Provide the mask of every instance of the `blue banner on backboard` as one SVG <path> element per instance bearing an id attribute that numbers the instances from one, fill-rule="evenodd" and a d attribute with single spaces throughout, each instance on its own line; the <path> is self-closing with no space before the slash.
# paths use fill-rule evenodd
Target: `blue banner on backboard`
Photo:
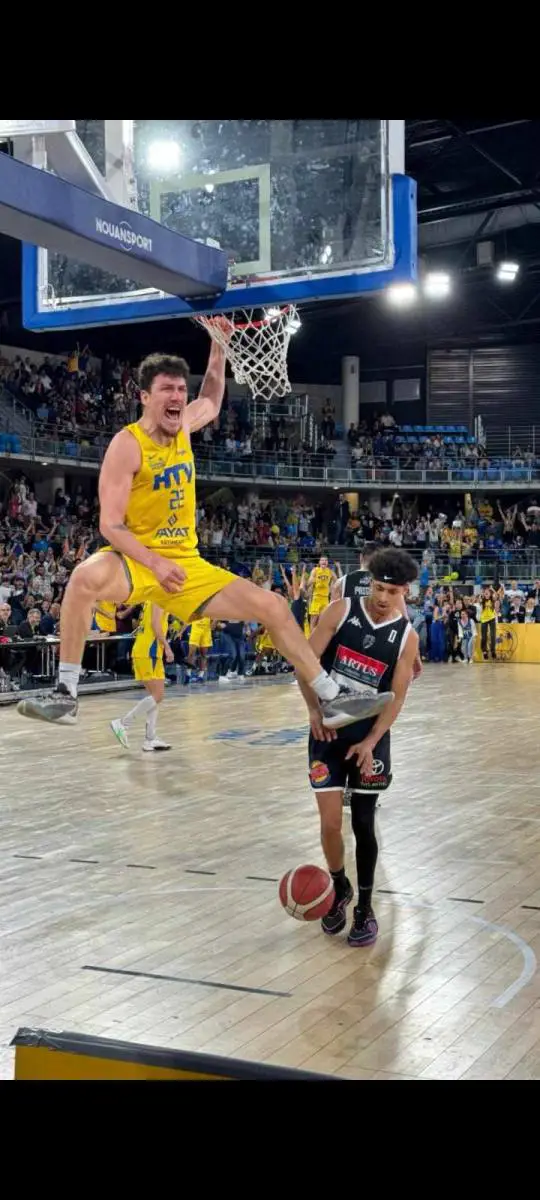
<path id="1" fill-rule="evenodd" d="M 0 155 L 0 232 L 25 242 L 65 254 L 106 271 L 128 277 L 145 287 L 158 289 L 168 295 L 211 299 L 225 291 L 227 280 L 227 257 L 225 252 L 171 230 L 157 221 L 92 194 L 52 174 L 13 159 L 6 155 Z"/>

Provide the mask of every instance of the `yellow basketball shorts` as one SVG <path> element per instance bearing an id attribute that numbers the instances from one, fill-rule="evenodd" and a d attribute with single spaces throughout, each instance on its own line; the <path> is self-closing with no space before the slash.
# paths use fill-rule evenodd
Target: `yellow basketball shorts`
<path id="1" fill-rule="evenodd" d="M 149 656 L 132 656 L 132 663 L 134 678 L 139 681 L 164 680 L 165 676 L 164 664 L 162 655 L 160 654 L 155 661 Z"/>
<path id="2" fill-rule="evenodd" d="M 314 597 L 311 602 L 309 609 L 309 616 L 319 615 L 323 612 L 330 602 L 328 598 L 325 597 L 321 598 Z"/>
<path id="3" fill-rule="evenodd" d="M 193 621 L 189 634 L 189 645 L 194 646 L 200 649 L 208 649 L 212 647 L 213 643 L 212 633 L 205 621 Z"/>
<path id="4" fill-rule="evenodd" d="M 137 605 L 151 601 L 168 613 L 174 615 L 187 625 L 193 616 L 207 601 L 220 592 L 229 584 L 237 580 L 237 576 L 226 570 L 208 563 L 198 555 L 187 558 L 170 559 L 185 571 L 186 578 L 180 592 L 174 594 L 166 592 L 159 584 L 152 572 L 146 567 L 124 555 L 120 555 L 124 565 L 131 587 L 131 591 L 126 603 L 130 605 Z M 101 552 L 111 552 L 111 547 L 104 547 Z"/>
<path id="5" fill-rule="evenodd" d="M 257 652 L 270 651 L 274 651 L 275 647 L 270 636 L 266 630 L 257 638 L 256 646 Z"/>

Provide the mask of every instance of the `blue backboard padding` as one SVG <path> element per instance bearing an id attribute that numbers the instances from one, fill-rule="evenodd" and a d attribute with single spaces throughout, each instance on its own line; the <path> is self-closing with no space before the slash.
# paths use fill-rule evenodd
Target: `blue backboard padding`
<path id="1" fill-rule="evenodd" d="M 271 284 L 239 288 L 222 293 L 212 301 L 188 302 L 177 297 L 163 299 L 129 300 L 103 305 L 76 306 L 77 308 L 40 311 L 38 301 L 38 253 L 35 245 L 23 244 L 23 325 L 31 330 L 66 329 L 188 316 L 198 312 L 217 312 L 239 307 L 255 307 L 276 302 L 309 302 L 356 296 L 382 290 L 392 284 L 404 282 L 415 282 L 417 278 L 417 231 L 416 182 L 406 176 L 394 175 L 392 179 L 393 233 L 395 260 L 392 267 L 367 273 L 339 276 L 323 275 L 318 278 L 282 281 L 278 279 Z"/>
<path id="2" fill-rule="evenodd" d="M 56 176 L 2 154 L 0 158 L 0 232 L 25 242 L 30 241 L 117 275 L 134 279 L 142 287 L 154 287 L 183 295 L 212 297 L 225 289 L 227 278 L 227 257 L 225 253 L 170 230 L 156 221 L 99 197 Z"/>

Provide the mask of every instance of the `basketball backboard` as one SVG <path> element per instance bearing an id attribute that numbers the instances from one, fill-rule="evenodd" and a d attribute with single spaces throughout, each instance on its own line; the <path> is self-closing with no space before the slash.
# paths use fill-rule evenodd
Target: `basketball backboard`
<path id="1" fill-rule="evenodd" d="M 126 257 L 126 276 L 121 278 L 54 252 L 25 245 L 23 251 L 23 324 L 32 329 L 76 328 L 135 320 L 147 320 L 287 302 L 300 303 L 357 295 L 416 278 L 416 208 L 414 183 L 404 175 L 404 121 L 330 120 L 301 120 L 77 122 L 77 132 L 98 170 L 110 181 L 120 167 L 107 142 L 107 131 L 114 125 L 130 126 L 132 139 L 122 165 L 125 198 L 135 208 L 174 231 L 225 249 L 229 260 L 229 285 L 217 299 L 188 301 L 129 280 L 129 252 Z"/>

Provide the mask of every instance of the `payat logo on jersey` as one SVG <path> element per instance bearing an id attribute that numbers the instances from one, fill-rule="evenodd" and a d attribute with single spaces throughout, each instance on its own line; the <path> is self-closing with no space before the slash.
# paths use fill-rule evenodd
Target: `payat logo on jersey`
<path id="1" fill-rule="evenodd" d="M 153 482 L 153 491 L 163 488 L 170 489 L 172 485 L 179 487 L 182 481 L 182 476 L 185 477 L 186 482 L 190 483 L 193 476 L 193 463 L 178 463 L 166 468 L 161 474 L 155 474 Z"/>
<path id="2" fill-rule="evenodd" d="M 186 538 L 190 530 L 186 527 L 171 528 L 164 527 L 157 530 L 156 536 L 162 540 L 180 540 Z"/>

